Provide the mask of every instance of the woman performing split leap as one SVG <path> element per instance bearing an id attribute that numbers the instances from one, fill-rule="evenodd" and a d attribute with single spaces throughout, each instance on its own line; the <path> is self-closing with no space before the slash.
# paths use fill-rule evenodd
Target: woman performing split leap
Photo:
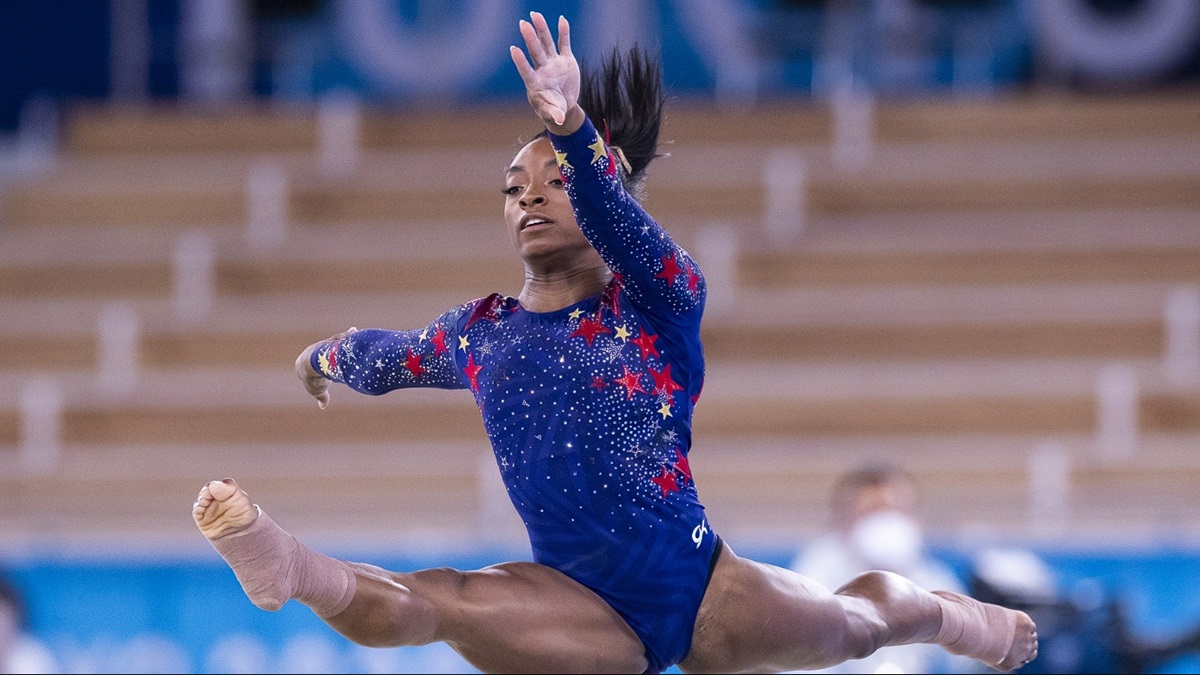
<path id="1" fill-rule="evenodd" d="M 568 22 L 559 18 L 557 43 L 544 18 L 536 13 L 519 25 L 528 54 L 513 46 L 511 55 L 544 131 L 522 148 L 504 173 L 504 221 L 525 267 L 525 283 L 517 298 L 496 294 L 453 308 L 419 331 L 353 330 L 309 346 L 296 361 L 298 376 L 324 409 L 331 380 L 372 395 L 418 386 L 468 390 L 481 412 L 507 491 L 528 530 L 534 562 L 510 562 L 468 572 L 442 568 L 399 573 L 314 552 L 275 524 L 232 479 L 206 483 L 193 507 L 195 522 L 235 573 L 253 604 L 271 611 L 296 598 L 352 642 L 380 648 L 445 641 L 480 670 L 492 672 L 658 672 L 676 664 L 685 672 L 775 671 L 819 668 L 867 655 L 886 645 L 932 642 L 1001 670 L 1017 669 L 1037 655 L 1036 630 L 1028 615 L 949 592 L 926 592 L 901 576 L 884 572 L 864 572 L 834 592 L 795 573 L 738 556 L 706 519 L 688 462 L 693 407 L 700 395 L 705 368 L 699 328 L 707 291 L 699 266 L 644 210 L 636 199 L 656 147 L 663 103 L 659 65 L 637 50 L 609 58 L 600 72 L 583 77 L 571 51 Z"/>

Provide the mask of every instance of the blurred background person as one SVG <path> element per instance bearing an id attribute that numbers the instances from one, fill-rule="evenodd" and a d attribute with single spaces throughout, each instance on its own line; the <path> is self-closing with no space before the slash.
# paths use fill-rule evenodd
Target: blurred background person
<path id="1" fill-rule="evenodd" d="M 18 587 L 7 578 L 0 576 L 0 673 L 14 674 L 23 673 L 49 673 L 58 672 L 56 661 L 51 651 L 29 632 L 29 617 L 23 595 Z"/>
<path id="2" fill-rule="evenodd" d="M 831 501 L 831 529 L 804 547 L 791 563 L 791 569 L 835 590 L 860 573 L 870 570 L 887 570 L 907 577 L 926 590 L 947 590 L 965 593 L 964 585 L 949 567 L 932 556 L 926 548 L 922 527 L 918 517 L 919 491 L 913 477 L 896 465 L 880 463 L 861 467 L 842 476 L 833 487 Z M 842 673 L 905 673 L 974 672 L 979 670 L 973 662 L 924 645 L 914 644 L 882 649 L 866 659 L 852 660 L 819 672 Z"/>

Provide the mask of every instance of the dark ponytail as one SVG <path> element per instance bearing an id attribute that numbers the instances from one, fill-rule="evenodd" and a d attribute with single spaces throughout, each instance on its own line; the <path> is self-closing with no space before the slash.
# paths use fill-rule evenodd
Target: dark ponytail
<path id="1" fill-rule="evenodd" d="M 657 149 L 664 103 L 661 65 L 637 45 L 624 54 L 615 48 L 602 62 L 598 71 L 581 66 L 581 88 L 579 104 L 602 135 L 607 133 L 609 145 L 619 147 L 629 164 L 629 174 L 622 176 L 628 190 L 637 196 L 644 181 L 646 169 L 652 160 L 659 156 Z"/>
<path id="2" fill-rule="evenodd" d="M 664 102 L 661 64 L 636 45 L 624 53 L 615 47 L 602 62 L 598 71 L 581 64 L 581 87 L 579 104 L 608 145 L 618 147 L 630 167 L 619 166 L 619 175 L 626 190 L 636 198 L 642 199 L 647 166 L 654 158 L 664 156 L 657 152 Z M 619 165 L 620 158 L 614 149 L 613 153 Z M 536 137 L 545 135 L 544 131 Z"/>

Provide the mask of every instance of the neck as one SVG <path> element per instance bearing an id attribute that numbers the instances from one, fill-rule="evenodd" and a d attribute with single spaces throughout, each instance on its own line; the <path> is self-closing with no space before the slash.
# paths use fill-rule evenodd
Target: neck
<path id="1" fill-rule="evenodd" d="M 517 299 L 526 310 L 536 312 L 550 312 L 564 308 L 601 293 L 612 278 L 612 273 L 603 262 L 552 272 L 539 272 L 526 267 L 526 274 L 524 286 Z"/>

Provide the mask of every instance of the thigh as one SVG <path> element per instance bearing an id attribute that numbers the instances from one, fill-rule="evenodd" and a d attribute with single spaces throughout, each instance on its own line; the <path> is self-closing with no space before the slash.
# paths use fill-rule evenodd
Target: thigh
<path id="1" fill-rule="evenodd" d="M 856 613 L 845 604 L 856 600 L 838 597 L 823 585 L 788 570 L 739 557 L 727 545 L 717 564 L 698 615 L 691 650 L 680 666 L 684 672 L 772 672 L 816 669 L 839 663 L 845 653 L 845 641 Z"/>
<path id="2" fill-rule="evenodd" d="M 474 571 L 461 572 L 446 569 L 430 570 L 395 576 L 396 582 L 405 585 L 415 594 L 428 598 L 436 609 L 438 619 L 435 637 L 456 649 L 465 659 L 484 672 L 643 672 L 647 665 L 642 642 L 614 609 L 592 591 L 554 569 L 532 563 L 505 563 Z"/>

